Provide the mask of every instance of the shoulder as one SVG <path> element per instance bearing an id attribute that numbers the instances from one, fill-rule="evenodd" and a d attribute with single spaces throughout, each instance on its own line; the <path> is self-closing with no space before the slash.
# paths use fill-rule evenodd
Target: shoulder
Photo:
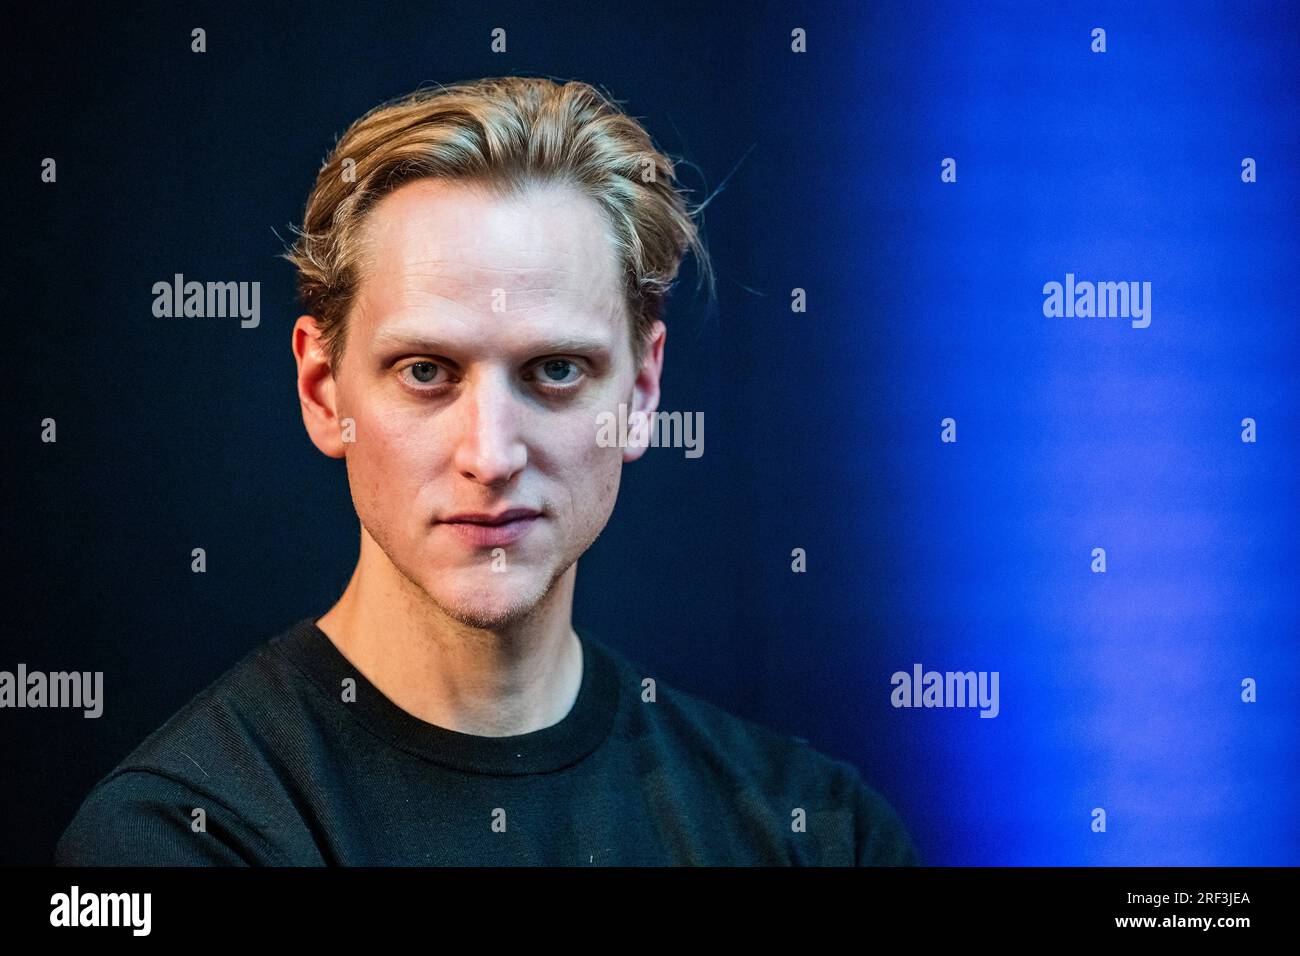
<path id="1" fill-rule="evenodd" d="M 114 769 L 113 774 L 128 770 L 149 770 L 198 787 L 245 773 L 264 756 L 255 753 L 257 743 L 269 734 L 284 735 L 295 730 L 305 703 L 303 697 L 304 677 L 278 650 L 279 644 L 296 631 L 296 626 L 253 649 L 200 691 L 139 744 Z"/>
<path id="2" fill-rule="evenodd" d="M 94 787 L 58 840 L 54 855 L 55 866 L 173 866 L 272 865 L 287 862 L 259 828 L 248 821 L 240 812 L 215 795 L 153 770 L 116 770 Z"/>
<path id="3" fill-rule="evenodd" d="M 303 699 L 303 678 L 276 649 L 292 628 L 255 648 L 220 675 L 157 728 L 93 786 L 59 840 L 55 863 L 62 865 L 160 865 L 277 862 L 271 834 L 292 817 L 292 809 L 278 779 L 275 757 L 266 741 L 294 734 L 294 724 L 308 722 Z"/>
<path id="4" fill-rule="evenodd" d="M 844 778 L 851 766 L 813 749 L 804 739 L 734 713 L 658 677 L 653 670 L 627 654 L 601 642 L 600 646 L 613 662 L 620 686 L 620 698 L 629 711 L 627 722 L 633 736 L 652 735 L 663 738 L 666 745 L 689 745 L 693 752 L 725 760 L 733 772 L 766 778 L 777 783 L 782 776 L 792 779 L 807 777 L 835 782 Z"/>
<path id="5" fill-rule="evenodd" d="M 820 820 L 853 831 L 855 861 L 860 865 L 918 865 L 921 859 L 899 814 L 881 792 L 864 781 L 858 766 L 815 749 L 807 740 L 731 712 L 703 698 L 655 678 L 653 673 L 627 654 L 601 644 L 614 663 L 620 684 L 620 699 L 630 712 L 625 723 L 632 738 L 647 741 L 643 751 L 696 766 L 730 791 L 762 792 L 772 803 L 805 809 L 810 822 Z"/>

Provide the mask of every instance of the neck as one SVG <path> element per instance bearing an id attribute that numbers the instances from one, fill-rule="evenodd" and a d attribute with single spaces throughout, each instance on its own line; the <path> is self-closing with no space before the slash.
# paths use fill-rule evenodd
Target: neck
<path id="1" fill-rule="evenodd" d="M 452 618 L 423 591 L 398 570 L 363 528 L 360 559 L 341 598 L 316 624 L 347 659 L 388 699 L 417 718 L 450 730 L 482 736 L 507 736 L 532 732 L 559 722 L 572 708 L 582 680 L 582 649 L 570 622 L 576 563 L 570 567 L 531 613 L 498 629 L 476 629 Z"/>

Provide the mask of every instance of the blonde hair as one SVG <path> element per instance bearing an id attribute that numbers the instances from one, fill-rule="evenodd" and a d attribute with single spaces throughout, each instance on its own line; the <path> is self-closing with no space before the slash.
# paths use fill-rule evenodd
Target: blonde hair
<path id="1" fill-rule="evenodd" d="M 347 319 L 360 281 L 360 231 L 367 213 L 380 199 L 406 183 L 419 179 L 442 178 L 482 183 L 503 195 L 517 194 L 532 184 L 568 182 L 596 201 L 606 214 L 620 261 L 634 357 L 640 361 L 651 324 L 662 316 L 663 305 L 687 250 L 694 251 L 700 280 L 706 277 L 713 292 L 712 269 L 693 218 L 705 205 L 689 209 L 677 184 L 672 160 L 657 149 L 645 129 L 608 97 L 584 82 L 528 77 L 500 77 L 423 89 L 372 109 L 348 128 L 322 166 L 307 202 L 303 225 L 286 257 L 298 270 L 298 293 L 307 312 L 317 318 L 332 365 L 337 369 L 345 345 Z"/>

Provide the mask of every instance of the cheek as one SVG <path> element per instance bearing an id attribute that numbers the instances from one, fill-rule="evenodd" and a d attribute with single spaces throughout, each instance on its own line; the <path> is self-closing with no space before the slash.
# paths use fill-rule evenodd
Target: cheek
<path id="1" fill-rule="evenodd" d="M 410 509 L 431 470 L 434 447 L 427 429 L 416 423 L 404 421 L 401 415 L 378 408 L 358 408 L 351 414 L 356 423 L 356 442 L 346 447 L 349 478 L 355 490 L 359 488 L 370 512 L 396 512 Z"/>
<path id="2" fill-rule="evenodd" d="M 565 473 L 561 477 L 561 483 L 569 489 L 571 507 L 580 525 L 603 524 L 612 510 L 619 486 L 622 463 L 622 449 L 615 447 L 602 447 L 596 440 L 596 429 L 594 425 L 574 435 L 565 447 L 564 464 Z"/>

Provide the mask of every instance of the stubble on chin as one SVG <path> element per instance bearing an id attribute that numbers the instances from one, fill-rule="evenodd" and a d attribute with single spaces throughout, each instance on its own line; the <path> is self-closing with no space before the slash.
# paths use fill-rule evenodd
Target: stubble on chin
<path id="1" fill-rule="evenodd" d="M 393 559 L 393 555 L 384 549 L 390 562 L 401 574 L 414 609 L 422 605 L 426 611 L 431 606 L 443 615 L 465 627 L 480 630 L 498 630 L 519 624 L 537 612 L 554 592 L 557 584 L 577 559 L 561 562 L 547 577 L 544 584 L 533 584 L 523 592 L 502 594 L 492 583 L 510 583 L 506 581 L 460 587 L 455 581 L 469 569 L 454 570 L 439 578 L 416 574 Z M 472 573 L 508 578 L 512 571 L 508 568 L 499 572 L 491 570 L 490 560 L 485 560 L 483 567 Z"/>

